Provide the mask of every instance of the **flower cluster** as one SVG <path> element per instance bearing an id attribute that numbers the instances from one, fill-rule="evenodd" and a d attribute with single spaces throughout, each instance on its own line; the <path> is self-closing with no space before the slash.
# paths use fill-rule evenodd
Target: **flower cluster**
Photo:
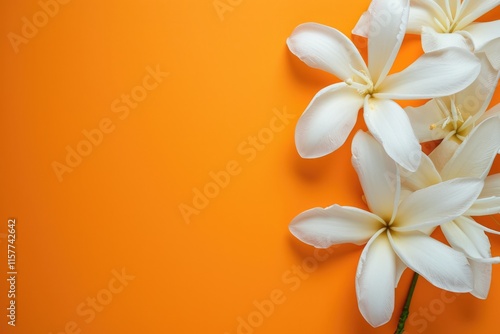
<path id="1" fill-rule="evenodd" d="M 289 227 L 292 234 L 305 243 L 321 248 L 343 243 L 365 244 L 356 273 L 356 290 L 360 312 L 372 326 L 379 326 L 389 321 L 393 314 L 395 289 L 404 270 L 409 268 L 437 287 L 454 292 L 468 292 L 479 298 L 486 299 L 490 287 L 492 264 L 500 262 L 500 258 L 491 255 L 489 238 L 484 232 L 500 234 L 476 222 L 472 217 L 500 213 L 500 174 L 488 175 L 495 158 L 500 151 L 500 104 L 488 109 L 500 77 L 500 20 L 489 22 L 474 22 L 481 16 L 500 4 L 500 0 L 373 0 L 352 32 L 367 39 L 367 63 L 350 39 L 334 28 L 314 23 L 300 24 L 286 41 L 290 51 L 308 65 L 331 73 L 341 81 L 323 89 L 316 94 L 297 123 L 295 138 L 298 153 L 305 158 L 315 158 L 329 154 L 344 144 L 356 122 L 358 112 L 362 109 L 368 132 L 357 131 L 352 142 L 352 163 L 358 175 L 369 211 L 353 207 L 336 205 L 308 210 L 294 218 Z M 420 34 L 424 53 L 412 64 L 397 74 L 390 71 L 406 34 Z M 429 100 L 419 107 L 402 107 L 394 100 L 421 100 Z M 428 156 L 422 152 L 420 144 L 429 141 L 440 142 Z M 449 244 L 442 243 L 430 236 L 437 227 L 441 229 Z"/>

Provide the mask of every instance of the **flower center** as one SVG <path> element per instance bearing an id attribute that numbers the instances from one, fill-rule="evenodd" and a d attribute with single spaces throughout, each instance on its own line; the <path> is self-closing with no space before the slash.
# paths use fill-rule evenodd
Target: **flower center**
<path id="1" fill-rule="evenodd" d="M 444 140 L 450 139 L 452 136 L 460 143 L 463 141 L 473 128 L 475 121 L 471 115 L 463 111 L 461 107 L 456 105 L 454 96 L 451 96 L 450 105 L 449 109 L 442 99 L 437 99 L 435 100 L 443 117 L 440 121 L 430 125 L 430 131 L 439 128 L 448 132 Z"/>
<path id="2" fill-rule="evenodd" d="M 360 95 L 364 96 L 373 94 L 374 86 L 369 74 L 364 70 L 355 70 L 350 64 L 351 71 L 355 74 L 344 82 L 350 87 L 357 90 Z"/>
<path id="3" fill-rule="evenodd" d="M 450 6 L 450 0 L 446 0 L 445 3 L 446 8 L 442 8 L 444 20 L 439 20 L 435 16 L 434 21 L 440 29 L 442 33 L 453 33 L 457 27 L 461 20 L 461 15 L 463 11 L 466 6 L 462 1 L 456 1 L 456 10 L 453 12 Z"/>

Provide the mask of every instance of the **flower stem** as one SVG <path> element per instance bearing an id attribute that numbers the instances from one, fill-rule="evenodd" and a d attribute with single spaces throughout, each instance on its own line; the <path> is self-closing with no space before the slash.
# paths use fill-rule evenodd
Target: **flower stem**
<path id="1" fill-rule="evenodd" d="M 409 310 L 414 291 L 416 286 L 417 280 L 419 276 L 416 272 L 414 274 L 408 293 L 405 304 L 401 313 L 397 328 L 395 332 L 395 334 L 401 334 L 405 331 L 404 330 L 405 323 L 409 315 Z"/>

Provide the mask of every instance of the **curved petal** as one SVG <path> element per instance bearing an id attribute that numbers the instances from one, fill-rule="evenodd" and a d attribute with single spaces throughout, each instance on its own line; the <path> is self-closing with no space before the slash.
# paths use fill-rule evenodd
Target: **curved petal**
<path id="1" fill-rule="evenodd" d="M 497 51 L 500 49 L 500 38 L 498 38 L 493 40 L 487 44 L 482 48 L 479 50 L 475 50 L 477 51 L 484 52 L 491 64 L 496 70 L 500 70 L 500 52 Z"/>
<path id="2" fill-rule="evenodd" d="M 437 33 L 434 29 L 427 27 L 423 27 L 421 36 L 422 46 L 425 53 L 430 52 L 451 47 L 455 47 L 462 48 L 468 50 L 473 50 L 472 42 L 465 38 L 462 34 L 456 33 Z"/>
<path id="3" fill-rule="evenodd" d="M 370 14 L 370 21 L 368 33 L 368 68 L 375 87 L 384 79 L 392 66 L 395 58 L 401 46 L 406 30 L 409 12 L 409 0 L 372 0 L 368 11 Z"/>
<path id="4" fill-rule="evenodd" d="M 500 0 L 483 0 L 479 1 L 467 1 L 467 5 L 465 6 L 460 14 L 460 18 L 456 27 L 455 30 L 461 30 L 480 17 L 494 8 L 500 4 Z"/>
<path id="5" fill-rule="evenodd" d="M 482 49 L 486 44 L 495 39 L 500 37 L 500 20 L 496 20 L 496 21 L 472 23 L 463 29 L 464 31 L 468 32 L 474 46 L 474 49 Z"/>
<path id="6" fill-rule="evenodd" d="M 374 96 L 378 98 L 397 99 L 419 99 L 439 97 L 451 95 L 464 89 L 474 81 L 480 72 L 480 62 L 473 54 L 466 50 L 459 48 L 453 47 L 424 54 L 403 71 L 388 76 L 377 90 Z"/>
<path id="7" fill-rule="evenodd" d="M 363 98 L 354 89 L 350 88 L 344 83 L 338 83 L 325 88 L 318 92 L 300 118 L 296 126 L 295 135 L 295 140 L 298 152 L 303 158 L 314 158 L 323 156 L 336 150 L 344 143 L 355 124 L 358 112 L 363 104 Z"/>
<path id="8" fill-rule="evenodd" d="M 453 155 L 460 145 L 460 144 L 453 140 L 444 140 L 429 154 L 429 158 L 433 161 L 435 167 L 438 172 L 441 172 L 443 168 L 449 161 Z"/>
<path id="9" fill-rule="evenodd" d="M 440 126 L 434 127 L 432 125 L 437 123 L 445 117 L 441 111 L 437 102 L 436 99 L 432 99 L 423 105 L 418 107 L 406 107 L 405 110 L 410 120 L 414 132 L 420 143 L 430 141 L 441 139 L 445 138 L 449 131 Z"/>
<path id="10" fill-rule="evenodd" d="M 460 177 L 473 177 L 482 178 L 486 177 L 497 154 L 500 148 L 500 118 L 493 117 L 486 120 L 473 129 L 473 130 L 460 146 L 459 146 L 450 160 L 442 169 L 441 174 L 443 180 L 447 180 Z"/>
<path id="11" fill-rule="evenodd" d="M 467 260 L 463 254 L 420 232 L 412 232 L 410 233 L 389 233 L 389 239 L 395 252 L 409 268 L 418 273 L 435 286 L 453 292 L 471 292 L 473 285 L 473 279 L 471 270 Z"/>
<path id="12" fill-rule="evenodd" d="M 443 182 L 414 192 L 405 199 L 399 206 L 396 218 L 391 228 L 396 231 L 412 231 L 423 228 L 441 225 L 454 219 L 461 215 L 474 203 L 482 189 L 483 183 L 482 179 L 472 178 L 462 178 Z"/>
<path id="13" fill-rule="evenodd" d="M 494 117 L 500 117 L 500 103 L 498 103 L 498 104 L 491 108 L 487 111 L 478 119 L 478 123 L 482 123 L 485 120 Z"/>
<path id="14" fill-rule="evenodd" d="M 421 162 L 418 168 L 414 173 L 410 173 L 402 178 L 402 182 L 404 186 L 413 191 L 416 191 L 430 186 L 441 182 L 441 178 L 438 172 L 435 168 L 433 163 L 428 156 L 422 153 L 422 157 Z"/>
<path id="15" fill-rule="evenodd" d="M 352 143 L 352 163 L 358 175 L 368 205 L 371 211 L 385 221 L 389 222 L 392 218 L 399 199 L 400 183 L 399 172 L 396 164 L 385 152 L 382 146 L 370 135 L 362 131 L 358 131 L 355 136 Z"/>
<path id="16" fill-rule="evenodd" d="M 366 243 L 376 232 L 385 226 L 380 218 L 371 213 L 356 208 L 334 205 L 327 208 L 313 208 L 302 213 L 293 219 L 289 226 L 290 232 L 296 237 L 303 242 L 318 248 L 327 248 L 335 244 L 347 243 L 362 244 Z"/>
<path id="17" fill-rule="evenodd" d="M 369 130 L 372 134 L 382 145 L 387 153 L 393 160 L 404 168 L 412 172 L 416 170 L 419 165 L 421 157 L 421 148 L 415 136 L 407 115 L 401 107 L 394 101 L 371 98 L 365 100 L 364 113 L 364 119 Z"/>
<path id="18" fill-rule="evenodd" d="M 476 57 L 481 61 L 481 70 L 478 76 L 471 85 L 466 88 L 455 95 L 455 104 L 463 114 L 468 114 L 473 116 L 476 120 L 482 116 L 490 103 L 498 83 L 499 73 L 498 71 L 494 69 L 484 53 L 476 53 Z"/>
<path id="19" fill-rule="evenodd" d="M 446 238 L 446 239 L 453 248 L 465 254 L 469 258 L 486 258 L 491 257 L 490 246 L 489 240 L 484 231 L 471 224 L 467 224 L 467 222 L 462 220 L 455 220 L 441 225 L 441 229 Z"/>
<path id="20" fill-rule="evenodd" d="M 458 217 L 454 220 L 459 221 L 465 221 L 467 224 L 472 225 L 486 232 L 497 235 L 500 235 L 500 231 L 497 231 L 484 226 L 476 222 L 475 220 L 468 216 L 463 215 L 463 216 Z"/>
<path id="21" fill-rule="evenodd" d="M 363 70 L 367 73 L 367 69 L 363 59 L 354 45 L 344 34 L 333 28 L 323 25 L 315 23 L 306 23 L 298 26 L 287 40 L 287 44 L 291 52 L 309 66 L 326 71 L 345 81 L 353 75 L 350 65 L 357 70 Z"/>
<path id="22" fill-rule="evenodd" d="M 438 31 L 439 27 L 436 23 L 436 20 L 441 21 L 446 21 L 446 15 L 440 6 L 433 0 L 412 0 L 409 15 L 409 19 L 407 28 L 407 32 L 413 34 L 420 34 L 423 27 L 431 27 Z"/>
<path id="23" fill-rule="evenodd" d="M 356 290 L 359 308 L 363 316 L 373 327 L 377 327 L 388 322 L 392 316 L 394 305 L 395 284 L 397 273 L 396 266 L 396 256 L 388 240 L 387 233 L 383 233 L 373 237 L 365 247 L 360 258 L 356 274 Z"/>
<path id="24" fill-rule="evenodd" d="M 368 11 L 365 11 L 361 16 L 352 31 L 352 34 L 367 38 L 368 36 L 368 32 L 370 27 L 371 15 Z"/>
<path id="25" fill-rule="evenodd" d="M 490 289 L 492 272 L 492 263 L 483 263 L 472 260 L 468 260 L 473 274 L 473 281 L 474 285 L 471 294 L 477 298 L 486 299 L 488 295 Z"/>
<path id="26" fill-rule="evenodd" d="M 483 189 L 478 198 L 471 207 L 466 212 L 467 215 L 474 216 L 480 216 L 493 214 L 500 213 L 500 174 L 494 174 L 486 177 L 485 182 Z"/>

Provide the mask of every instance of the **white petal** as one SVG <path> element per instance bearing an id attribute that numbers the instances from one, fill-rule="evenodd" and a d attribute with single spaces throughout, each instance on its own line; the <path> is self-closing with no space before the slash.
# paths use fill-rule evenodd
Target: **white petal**
<path id="1" fill-rule="evenodd" d="M 458 219 L 441 225 L 441 229 L 446 238 L 446 239 L 453 248 L 465 254 L 469 258 L 487 258 L 491 256 L 490 249 L 490 244 L 488 238 L 483 230 L 478 228 L 474 225 L 466 223 L 468 222 L 466 221 Z"/>
<path id="2" fill-rule="evenodd" d="M 495 117 L 486 120 L 477 126 L 457 149 L 452 157 L 444 167 L 441 173 L 443 180 L 447 180 L 459 177 L 474 177 L 483 178 L 487 175 L 496 156 L 500 148 L 500 119 Z"/>
<path id="3" fill-rule="evenodd" d="M 318 92 L 300 118 L 296 126 L 295 134 L 295 138 L 297 149 L 300 155 L 305 158 L 314 158 L 326 155 L 334 151 L 344 143 L 355 124 L 358 112 L 363 104 L 363 98 L 358 94 L 356 90 L 350 88 L 344 83 L 338 83 L 325 88 Z"/>
<path id="4" fill-rule="evenodd" d="M 499 72 L 493 68 L 484 53 L 477 53 L 476 56 L 481 62 L 481 70 L 475 81 L 469 86 L 455 95 L 455 105 L 458 106 L 463 114 L 469 114 L 473 116 L 477 119 L 484 113 L 489 105 L 498 83 Z"/>
<path id="5" fill-rule="evenodd" d="M 435 167 L 438 172 L 441 172 L 444 167 L 449 161 L 453 155 L 460 145 L 460 144 L 453 140 L 444 140 L 429 154 L 429 158 L 433 161 Z"/>
<path id="6" fill-rule="evenodd" d="M 454 30 L 462 30 L 471 23 L 500 4 L 500 0 L 483 0 L 477 1 L 470 0 L 472 1 L 467 1 L 467 4 L 460 15 L 460 19 L 457 26 Z"/>
<path id="7" fill-rule="evenodd" d="M 486 232 L 493 234 L 500 235 L 500 231 L 497 231 L 486 227 L 478 223 L 473 219 L 471 217 L 465 216 L 465 213 L 464 215 L 456 218 L 455 220 L 458 221 L 465 221 L 468 223 L 466 224 L 472 225 Z M 499 222 L 497 220 L 492 217 L 497 223 Z"/>
<path id="8" fill-rule="evenodd" d="M 500 20 L 495 20 L 497 21 L 472 23 L 463 29 L 464 31 L 468 32 L 472 40 L 475 49 L 482 49 L 486 44 L 495 39 L 500 37 Z"/>
<path id="9" fill-rule="evenodd" d="M 387 77 L 374 95 L 376 97 L 392 99 L 416 99 L 431 98 L 451 95 L 465 88 L 473 82 L 479 74 L 480 68 L 480 62 L 472 53 L 460 48 L 449 48 L 441 50 L 427 53 L 418 58 L 415 62 L 401 72 L 390 75 Z"/>
<path id="10" fill-rule="evenodd" d="M 378 216 L 376 216 L 371 213 L 356 208 L 334 205 L 325 209 L 321 208 L 313 208 L 302 213 L 293 219 L 288 228 L 292 234 L 304 243 L 320 248 L 326 248 L 332 245 L 344 243 L 364 244 L 380 229 L 385 226 Z"/>
<path id="11" fill-rule="evenodd" d="M 484 52 L 486 55 L 491 64 L 496 70 L 500 70 L 500 52 L 497 51 L 500 49 L 500 38 L 498 38 L 493 40 L 487 44 L 482 48 L 478 51 Z"/>
<path id="12" fill-rule="evenodd" d="M 439 29 L 438 25 L 436 24 L 435 17 L 438 21 L 442 21 L 446 19 L 446 15 L 437 3 L 433 0 L 412 0 L 410 9 L 409 18 L 407 29 L 407 33 L 420 34 L 423 27 L 431 27 L 435 29 L 435 30 Z"/>
<path id="13" fill-rule="evenodd" d="M 451 47 L 455 47 L 462 48 L 468 50 L 473 50 L 472 42 L 465 38 L 462 34 L 456 33 L 438 33 L 433 28 L 423 27 L 421 36 L 422 46 L 424 52 L 430 52 Z"/>
<path id="14" fill-rule="evenodd" d="M 454 292 L 468 292 L 472 290 L 473 284 L 472 272 L 464 255 L 420 232 L 411 232 L 409 233 L 390 233 L 389 238 L 394 250 L 407 266 L 422 276 L 431 283 L 439 288 Z"/>
<path id="15" fill-rule="evenodd" d="M 358 131 L 355 136 L 352 143 L 352 163 L 358 175 L 368 205 L 371 211 L 385 221 L 389 222 L 392 218 L 395 206 L 397 206 L 399 199 L 400 183 L 399 172 L 396 164 L 385 152 L 382 146 L 370 135 L 362 131 Z"/>
<path id="16" fill-rule="evenodd" d="M 368 36 L 368 32 L 370 27 L 371 15 L 368 11 L 365 11 L 361 16 L 356 25 L 352 30 L 352 34 L 367 38 Z"/>
<path id="17" fill-rule="evenodd" d="M 471 294 L 478 298 L 482 299 L 486 299 L 488 295 L 490 289 L 492 272 L 492 263 L 481 263 L 473 260 L 469 260 L 469 262 L 473 275 L 474 286 Z"/>
<path id="18" fill-rule="evenodd" d="M 493 214 L 500 213 L 500 174 L 489 175 L 485 180 L 485 184 L 481 193 L 478 198 L 471 207 L 466 212 L 467 215 L 474 216 L 480 216 Z"/>
<path id="19" fill-rule="evenodd" d="M 421 155 L 421 149 L 417 139 L 414 134 L 410 123 L 408 117 L 402 108 L 395 101 L 372 98 L 365 101 L 364 112 L 364 119 L 369 130 L 372 134 L 382 145 L 389 156 L 404 168 L 410 171 L 415 171 L 420 163 Z"/>
<path id="20" fill-rule="evenodd" d="M 434 140 L 443 139 L 448 133 L 450 131 L 439 126 L 431 129 L 431 125 L 441 121 L 444 117 L 435 99 L 432 99 L 423 105 L 418 107 L 406 107 L 405 110 L 410 120 L 414 132 L 420 143 Z"/>
<path id="21" fill-rule="evenodd" d="M 405 34 L 409 11 L 409 0 L 372 0 L 368 11 L 371 15 L 368 36 L 368 65 L 369 71 L 376 88 L 378 83 L 383 80 L 389 71 L 399 50 Z"/>
<path id="22" fill-rule="evenodd" d="M 422 153 L 422 157 L 421 162 L 416 172 L 412 173 L 405 173 L 402 178 L 402 182 L 404 186 L 413 191 L 419 190 L 441 182 L 441 178 L 438 172 L 435 168 L 433 163 L 428 156 Z"/>
<path id="23" fill-rule="evenodd" d="M 354 45 L 344 34 L 333 28 L 315 23 L 306 23 L 298 26 L 287 40 L 287 44 L 291 52 L 304 62 L 311 67 L 323 70 L 333 74 L 340 79 L 345 80 L 353 75 L 353 73 L 350 67 L 351 66 L 357 70 L 363 70 L 367 71 L 364 61 Z"/>
<path id="24" fill-rule="evenodd" d="M 478 120 L 477 122 L 480 123 L 489 118 L 494 117 L 500 117 L 500 103 L 499 103 L 485 112 Z"/>
<path id="25" fill-rule="evenodd" d="M 364 317 L 373 327 L 377 327 L 388 322 L 392 316 L 394 308 L 394 297 L 395 283 L 397 274 L 396 267 L 396 256 L 387 238 L 386 232 L 372 238 L 365 247 L 359 261 L 356 276 L 356 290 L 359 308 Z"/>
<path id="26" fill-rule="evenodd" d="M 474 178 L 462 178 L 443 182 L 414 192 L 405 199 L 399 206 L 396 218 L 391 228 L 397 231 L 410 231 L 427 227 L 437 226 L 452 220 L 463 214 L 474 202 L 477 198 L 483 187 L 483 180 Z"/>

